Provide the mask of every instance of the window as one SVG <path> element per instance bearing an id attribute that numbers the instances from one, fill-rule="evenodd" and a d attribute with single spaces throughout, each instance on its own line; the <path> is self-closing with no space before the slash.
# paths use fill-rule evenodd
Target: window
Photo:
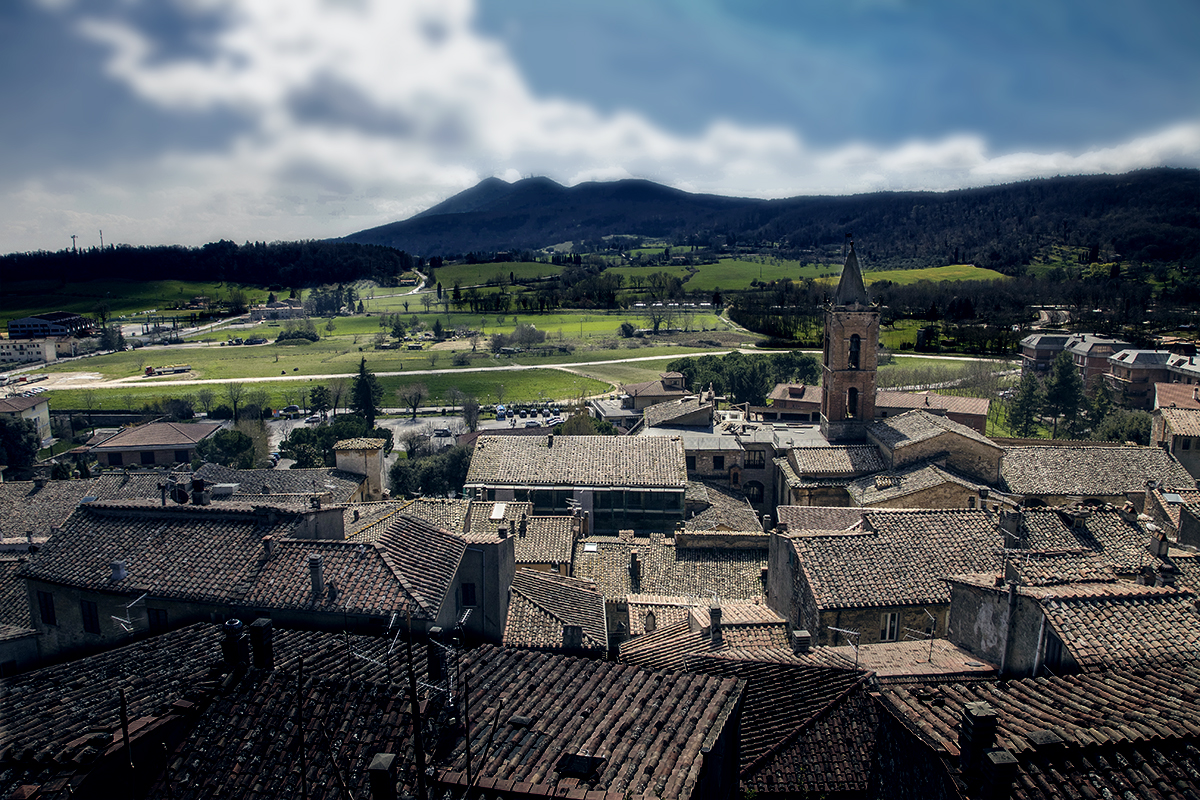
<path id="1" fill-rule="evenodd" d="M 99 635 L 101 633 L 98 612 L 98 605 L 94 602 L 85 600 L 81 600 L 81 614 L 83 625 L 83 630 L 87 633 Z"/>
<path id="2" fill-rule="evenodd" d="M 175 450 L 173 456 L 174 461 L 180 463 L 186 463 L 190 461 L 188 450 Z"/>
<path id="3" fill-rule="evenodd" d="M 855 387 L 850 387 L 847 393 L 847 417 L 854 418 L 858 416 L 858 389 Z"/>
<path id="4" fill-rule="evenodd" d="M 122 453 L 109 453 L 108 456 L 108 461 L 110 466 L 122 466 L 123 462 Z"/>
<path id="5" fill-rule="evenodd" d="M 140 451 L 140 463 L 143 465 L 153 465 L 155 462 L 155 453 L 152 451 Z"/>
<path id="6" fill-rule="evenodd" d="M 765 451 L 759 450 L 750 450 L 746 452 L 746 458 L 745 467 L 752 469 L 760 469 L 765 467 L 766 456 Z"/>
<path id="7" fill-rule="evenodd" d="M 54 603 L 53 594 L 47 592 L 37 591 L 37 597 L 41 621 L 47 625 L 57 625 Z"/>
<path id="8" fill-rule="evenodd" d="M 748 501 L 752 503 L 758 503 L 762 501 L 764 496 L 764 485 L 756 481 L 749 481 L 744 484 L 743 491 Z"/>
<path id="9" fill-rule="evenodd" d="M 1182 438 L 1181 442 L 1182 450 L 1189 450 L 1191 441 L 1190 438 Z"/>
<path id="10" fill-rule="evenodd" d="M 886 642 L 898 640 L 899 616 L 898 612 L 888 612 L 881 615 L 881 625 L 880 642 Z"/>
<path id="11" fill-rule="evenodd" d="M 713 471 L 723 471 L 725 468 L 725 461 L 724 456 L 713 456 Z"/>
<path id="12" fill-rule="evenodd" d="M 461 587 L 462 599 L 462 604 L 464 607 L 469 606 L 476 606 L 477 602 L 475 584 L 471 583 L 463 583 Z"/>
<path id="13" fill-rule="evenodd" d="M 973 510 L 976 506 L 976 500 L 975 496 L 970 496 L 968 499 L 968 508 Z"/>
<path id="14" fill-rule="evenodd" d="M 1062 659 L 1062 642 L 1057 635 L 1051 632 L 1047 631 L 1045 645 L 1044 666 L 1046 670 L 1052 673 L 1056 673 L 1061 669 Z"/>
<path id="15" fill-rule="evenodd" d="M 685 456 L 686 462 L 686 467 L 687 471 L 692 472 L 696 471 L 696 457 L 692 455 Z"/>
<path id="16" fill-rule="evenodd" d="M 148 624 L 151 633 L 162 633 L 168 631 L 168 617 L 166 609 L 147 608 Z"/>
<path id="17" fill-rule="evenodd" d="M 850 338 L 848 365 L 848 369 L 856 370 L 860 368 L 861 342 L 861 337 L 857 334 L 853 334 Z"/>

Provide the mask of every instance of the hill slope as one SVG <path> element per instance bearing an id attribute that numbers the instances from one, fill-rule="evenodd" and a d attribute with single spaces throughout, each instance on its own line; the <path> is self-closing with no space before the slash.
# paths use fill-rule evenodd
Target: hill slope
<path id="1" fill-rule="evenodd" d="M 702 245 L 714 241 L 770 242 L 794 249 L 840 248 L 846 234 L 853 234 L 867 249 L 863 253 L 878 267 L 970 262 L 989 268 L 1010 269 L 1027 262 L 1052 243 L 1097 248 L 1130 260 L 1192 261 L 1200 257 L 1200 170 L 1162 168 L 1117 175 L 1060 177 L 992 187 L 944 192 L 903 192 L 831 197 L 802 197 L 772 201 L 693 194 L 638 179 L 564 187 L 544 177 L 510 183 L 493 177 L 412 218 L 345 236 L 343 241 L 385 245 L 427 256 L 538 248 L 564 241 L 579 241 L 614 234 L 634 234 Z"/>

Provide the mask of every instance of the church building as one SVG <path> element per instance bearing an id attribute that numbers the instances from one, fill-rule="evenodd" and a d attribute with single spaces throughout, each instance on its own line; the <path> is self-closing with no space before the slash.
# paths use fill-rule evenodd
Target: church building
<path id="1" fill-rule="evenodd" d="M 877 356 L 880 320 L 879 310 L 869 302 L 857 256 L 852 242 L 833 301 L 826 309 L 822 376 L 821 433 L 831 443 L 860 442 L 866 440 L 866 430 L 875 417 Z"/>

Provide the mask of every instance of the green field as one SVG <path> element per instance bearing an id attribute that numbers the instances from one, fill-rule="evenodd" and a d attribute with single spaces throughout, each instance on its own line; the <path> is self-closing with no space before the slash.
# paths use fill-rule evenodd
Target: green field
<path id="1" fill-rule="evenodd" d="M 558 276 L 564 267 L 546 262 L 499 262 L 482 264 L 457 264 L 440 267 L 434 271 L 434 286 L 428 288 L 436 288 L 436 283 L 441 283 L 444 291 L 450 291 L 457 280 L 463 288 L 482 285 L 492 281 L 507 285 L 510 273 L 519 281 Z"/>
<path id="2" fill-rule="evenodd" d="M 82 283 L 63 283 L 55 281 L 6 281 L 4 291 L 0 296 L 0 315 L 5 321 L 54 310 L 91 315 L 99 302 L 107 302 L 113 316 L 130 315 L 153 309 L 169 317 L 173 306 L 183 306 L 195 296 L 208 296 L 211 300 L 227 299 L 234 289 L 244 290 L 250 303 L 266 302 L 268 291 L 263 287 L 211 282 L 192 282 L 172 280 L 146 282 L 113 280 L 99 280 Z M 180 309 L 179 314 L 190 313 Z"/>
<path id="3" fill-rule="evenodd" d="M 868 285 L 881 281 L 886 280 L 898 285 L 909 285 L 924 281 L 936 282 L 947 281 L 983 281 L 1006 280 L 1010 277 L 996 271 L 967 264 L 951 265 L 910 270 L 894 270 L 865 273 L 864 279 Z"/>
<path id="4" fill-rule="evenodd" d="M 696 274 L 683 287 L 689 291 L 713 292 L 719 288 L 723 291 L 736 291 L 749 289 L 752 281 L 766 282 L 783 279 L 800 280 L 807 278 L 816 278 L 823 274 L 832 272 L 836 276 L 840 271 L 840 265 L 819 265 L 764 257 L 760 260 L 724 259 L 715 264 L 700 265 Z"/>

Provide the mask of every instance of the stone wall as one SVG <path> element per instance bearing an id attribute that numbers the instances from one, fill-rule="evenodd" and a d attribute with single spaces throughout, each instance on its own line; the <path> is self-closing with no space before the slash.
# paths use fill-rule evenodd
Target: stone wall
<path id="1" fill-rule="evenodd" d="M 894 468 L 918 462 L 942 458 L 947 467 L 989 484 L 998 484 L 1002 450 L 948 431 L 943 434 L 907 446 L 892 452 L 892 462 Z"/>

